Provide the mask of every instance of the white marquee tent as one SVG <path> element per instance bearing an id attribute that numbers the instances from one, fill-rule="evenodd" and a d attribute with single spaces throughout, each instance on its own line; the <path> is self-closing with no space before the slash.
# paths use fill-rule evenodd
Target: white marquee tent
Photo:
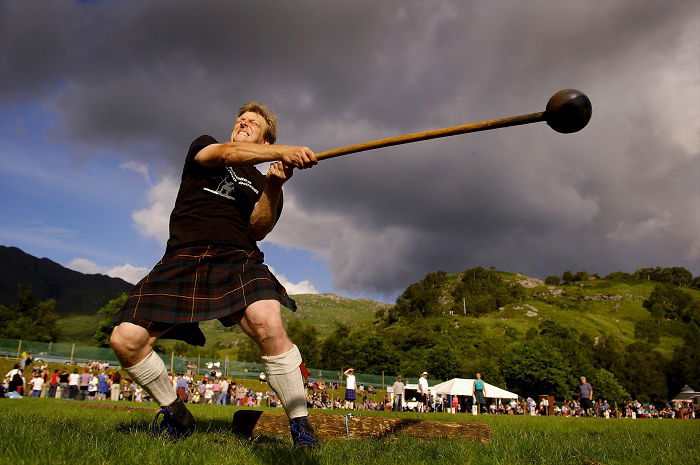
<path id="1" fill-rule="evenodd" d="M 455 378 L 430 387 L 430 390 L 437 394 L 463 395 L 472 396 L 475 379 L 469 379 Z M 519 397 L 518 395 L 495 386 L 484 382 L 484 397 L 489 398 L 516 399 Z"/>

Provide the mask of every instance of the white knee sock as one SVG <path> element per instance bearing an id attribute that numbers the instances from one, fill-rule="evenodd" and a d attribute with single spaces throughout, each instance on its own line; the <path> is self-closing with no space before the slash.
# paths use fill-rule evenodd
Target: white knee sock
<path id="1" fill-rule="evenodd" d="M 271 356 L 263 356 L 262 358 L 265 363 L 265 370 L 268 376 L 269 385 L 274 389 L 286 411 L 288 418 L 292 419 L 309 415 L 308 414 L 304 384 L 300 366 L 302 362 L 301 354 L 295 344 L 289 351 L 279 355 Z"/>
<path id="2" fill-rule="evenodd" d="M 161 358 L 152 350 L 142 361 L 131 367 L 125 368 L 125 371 L 158 403 L 162 408 L 169 405 L 176 400 L 176 393 L 169 379 L 165 365 Z"/>

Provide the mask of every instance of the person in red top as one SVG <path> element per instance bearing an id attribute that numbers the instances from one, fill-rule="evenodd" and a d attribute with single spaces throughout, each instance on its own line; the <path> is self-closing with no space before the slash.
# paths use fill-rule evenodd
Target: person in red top
<path id="1" fill-rule="evenodd" d="M 56 368 L 50 378 L 49 391 L 49 397 L 53 399 L 56 395 L 57 388 L 59 383 L 59 370 L 57 369 Z"/>

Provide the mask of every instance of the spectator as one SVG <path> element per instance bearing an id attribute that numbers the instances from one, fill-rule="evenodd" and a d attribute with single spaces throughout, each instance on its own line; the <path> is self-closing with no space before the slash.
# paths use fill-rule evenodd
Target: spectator
<path id="1" fill-rule="evenodd" d="M 100 400 L 106 400 L 107 395 L 110 391 L 109 380 L 105 372 L 104 371 L 98 376 L 97 399 Z"/>
<path id="2" fill-rule="evenodd" d="M 99 381 L 98 377 L 91 374 L 91 375 L 88 387 L 88 399 L 91 400 L 96 400 Z"/>
<path id="3" fill-rule="evenodd" d="M 15 392 L 20 395 L 23 395 L 23 391 L 25 380 L 22 375 L 22 369 L 16 369 L 10 380 L 8 384 L 8 392 Z"/>
<path id="4" fill-rule="evenodd" d="M 216 400 L 216 404 L 224 405 L 228 405 L 229 388 L 229 384 L 225 377 L 220 381 L 220 392 Z"/>
<path id="5" fill-rule="evenodd" d="M 356 380 L 353 368 L 349 368 L 343 373 L 346 377 L 345 407 L 347 409 L 355 409 L 356 389 Z"/>
<path id="6" fill-rule="evenodd" d="M 51 398 L 55 398 L 59 384 L 59 371 L 58 369 L 54 369 L 54 371 L 50 378 L 49 387 L 49 391 L 48 396 Z"/>
<path id="7" fill-rule="evenodd" d="M 403 398 L 405 391 L 405 387 L 402 381 L 402 376 L 397 376 L 395 383 L 391 386 L 394 394 L 394 404 L 392 410 L 397 412 L 402 411 L 403 405 Z"/>
<path id="8" fill-rule="evenodd" d="M 584 416 L 589 416 L 591 407 L 591 402 L 593 398 L 593 390 L 591 385 L 586 381 L 586 377 L 582 376 L 580 379 L 581 383 L 579 387 L 580 393 L 580 401 Z"/>
<path id="9" fill-rule="evenodd" d="M 476 378 L 473 384 L 473 390 L 476 403 L 477 407 L 477 413 L 481 413 L 486 402 L 484 395 L 484 383 L 482 379 L 480 373 L 476 373 Z"/>
<path id="10" fill-rule="evenodd" d="M 429 400 L 429 385 L 427 380 L 428 374 L 427 372 L 423 372 L 419 380 L 420 406 L 421 410 L 419 410 L 424 412 L 428 410 Z"/>
<path id="11" fill-rule="evenodd" d="M 69 390 L 69 373 L 65 369 L 59 374 L 59 378 L 60 396 L 62 398 L 67 398 Z"/>
<path id="12" fill-rule="evenodd" d="M 32 388 L 31 397 L 37 397 L 37 398 L 41 396 L 41 392 L 44 384 L 44 378 L 41 377 L 39 373 L 34 373 L 34 376 L 30 382 Z"/>
<path id="13" fill-rule="evenodd" d="M 78 373 L 78 369 L 74 368 L 73 372 L 69 376 L 69 386 L 68 399 L 75 399 L 79 388 L 80 379 L 80 375 Z"/>
<path id="14" fill-rule="evenodd" d="M 79 388 L 79 389 L 82 393 L 84 398 L 86 398 L 88 394 L 88 389 L 91 376 L 89 373 L 87 368 L 84 368 L 82 374 L 80 375 Z"/>
<path id="15" fill-rule="evenodd" d="M 111 396 L 110 394 L 111 401 L 119 401 L 120 397 L 121 389 L 121 375 L 119 371 L 115 370 L 111 376 Z"/>

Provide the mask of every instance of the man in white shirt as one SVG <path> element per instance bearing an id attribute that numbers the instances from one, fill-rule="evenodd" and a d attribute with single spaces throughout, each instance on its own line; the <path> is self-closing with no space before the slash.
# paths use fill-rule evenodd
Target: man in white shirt
<path id="1" fill-rule="evenodd" d="M 69 390 L 68 399 L 75 399 L 79 388 L 80 378 L 77 368 L 69 375 Z"/>
<path id="2" fill-rule="evenodd" d="M 354 409 L 354 403 L 356 399 L 356 380 L 353 367 L 348 369 L 343 373 L 346 377 L 345 409 Z"/>
<path id="3" fill-rule="evenodd" d="M 428 375 L 428 372 L 423 372 L 419 380 L 419 388 L 421 399 L 422 411 L 428 411 L 429 393 L 429 387 L 427 379 Z"/>
<path id="4" fill-rule="evenodd" d="M 30 384 L 32 387 L 31 397 L 40 397 L 42 388 L 43 388 L 44 380 L 39 374 L 40 373 L 35 373 L 34 376 L 30 382 Z"/>
<path id="5" fill-rule="evenodd" d="M 229 387 L 229 382 L 224 377 L 220 383 L 220 393 L 217 398 L 215 403 L 221 405 L 228 405 L 227 398 L 228 391 Z"/>

